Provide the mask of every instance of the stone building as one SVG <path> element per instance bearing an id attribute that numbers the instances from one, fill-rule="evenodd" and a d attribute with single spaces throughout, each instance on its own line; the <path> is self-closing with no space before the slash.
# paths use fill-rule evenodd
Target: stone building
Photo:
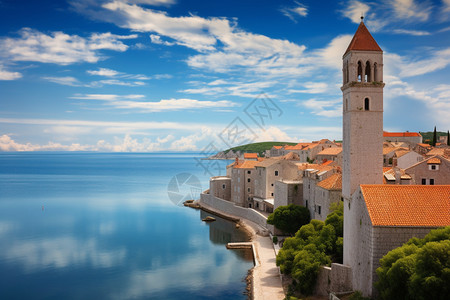
<path id="1" fill-rule="evenodd" d="M 336 173 L 318 183 L 315 189 L 314 206 L 314 215 L 311 215 L 311 218 L 319 220 L 324 221 L 330 212 L 330 205 L 333 203 L 339 203 L 342 198 L 342 174 Z"/>
<path id="2" fill-rule="evenodd" d="M 230 177 L 222 176 L 217 176 L 215 177 L 211 177 L 210 180 L 210 194 L 214 196 L 215 197 L 229 201 L 231 200 L 231 179 Z"/>
<path id="3" fill-rule="evenodd" d="M 414 146 L 417 144 L 422 143 L 422 136 L 417 132 L 386 132 L 386 130 L 383 134 L 384 140 L 388 142 L 405 142 Z"/>
<path id="4" fill-rule="evenodd" d="M 253 202 L 253 206 L 254 208 L 266 211 L 267 206 L 273 210 L 274 202 L 274 186 L 276 181 L 281 180 L 293 180 L 298 179 L 298 167 L 293 161 L 281 159 L 267 159 L 255 165 L 254 189 Z"/>
<path id="5" fill-rule="evenodd" d="M 354 240 L 357 241 L 358 247 L 345 247 L 344 241 L 344 251 L 347 259 L 343 264 L 348 264 L 350 256 L 353 276 L 353 289 L 362 291 L 365 296 L 374 296 L 378 293 L 373 286 L 377 279 L 375 271 L 380 265 L 379 260 L 391 250 L 400 246 L 412 237 L 422 238 L 432 229 L 450 225 L 449 215 L 450 211 L 450 186 L 391 185 L 361 185 L 353 195 L 351 209 L 359 212 L 358 216 L 347 220 L 344 229 L 344 233 L 349 228 L 353 228 L 352 232 Z"/>
<path id="6" fill-rule="evenodd" d="M 415 164 L 410 167 L 405 169 L 405 171 L 412 179 L 412 184 L 423 185 L 450 185 L 450 161 L 440 156 L 434 156 L 423 161 Z"/>
<path id="7" fill-rule="evenodd" d="M 413 165 L 423 160 L 423 156 L 414 151 L 408 150 L 397 150 L 392 158 L 393 160 L 393 166 L 395 166 L 399 168 L 404 169 Z"/>
<path id="8" fill-rule="evenodd" d="M 244 161 L 239 161 L 232 167 L 231 176 L 231 201 L 235 203 L 236 205 L 244 207 L 251 207 L 253 194 L 254 194 L 254 189 L 255 167 L 259 162 L 252 160 L 246 160 Z"/>
<path id="9" fill-rule="evenodd" d="M 274 201 L 274 210 L 280 206 L 285 206 L 291 204 L 299 205 L 304 206 L 303 195 L 303 180 L 279 180 L 275 182 Z"/>
<path id="10" fill-rule="evenodd" d="M 318 163 L 324 163 L 328 161 L 332 161 L 336 163 L 337 165 L 341 166 L 342 164 L 342 147 L 329 147 L 331 148 L 326 148 L 318 153 L 316 157 L 317 164 Z"/>
<path id="11" fill-rule="evenodd" d="M 379 264 L 379 259 L 389 251 L 399 246 L 412 237 L 423 237 L 433 228 L 450 225 L 450 185 L 443 186 L 429 185 L 382 185 L 383 177 L 383 118 L 383 53 L 362 20 L 343 58 L 343 137 L 343 159 L 342 192 L 344 200 L 344 265 L 351 267 L 353 289 L 361 291 L 365 297 L 376 294 L 373 287 L 376 280 L 374 272 Z M 430 164 L 437 165 L 437 159 Z"/>

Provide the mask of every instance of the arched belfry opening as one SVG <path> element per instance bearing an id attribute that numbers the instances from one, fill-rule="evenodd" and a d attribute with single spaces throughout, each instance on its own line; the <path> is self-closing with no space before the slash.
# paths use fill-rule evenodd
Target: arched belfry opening
<path id="1" fill-rule="evenodd" d="M 357 74 L 358 74 L 357 77 L 357 81 L 359 82 L 363 82 L 363 69 L 361 61 L 358 61 Z"/>
<path id="2" fill-rule="evenodd" d="M 377 63 L 374 63 L 374 77 L 373 81 L 380 81 L 378 77 L 378 67 Z"/>
<path id="3" fill-rule="evenodd" d="M 371 68 L 370 63 L 371 62 L 367 61 L 365 67 L 365 78 L 364 82 L 369 82 L 373 81 L 371 75 Z"/>
<path id="4" fill-rule="evenodd" d="M 370 109 L 370 99 L 366 97 L 364 100 L 364 110 L 367 111 Z"/>

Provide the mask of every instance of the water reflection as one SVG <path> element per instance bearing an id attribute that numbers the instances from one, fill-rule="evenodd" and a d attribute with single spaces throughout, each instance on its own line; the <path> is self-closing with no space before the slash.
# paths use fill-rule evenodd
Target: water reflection
<path id="1" fill-rule="evenodd" d="M 0 245 L 0 299 L 206 299 L 245 299 L 243 278 L 252 266 L 252 259 L 241 251 L 228 251 L 223 244 L 228 242 L 245 240 L 246 235 L 235 228 L 234 223 L 218 218 L 216 222 L 206 225 L 201 220 L 201 212 L 187 208 L 174 206 L 160 195 L 166 195 L 167 182 L 173 175 L 182 171 L 194 169 L 196 161 L 191 158 L 135 155 L 106 156 L 82 154 L 71 154 L 54 156 L 34 153 L 0 157 Z M 165 200 L 169 205 L 161 205 Z"/>

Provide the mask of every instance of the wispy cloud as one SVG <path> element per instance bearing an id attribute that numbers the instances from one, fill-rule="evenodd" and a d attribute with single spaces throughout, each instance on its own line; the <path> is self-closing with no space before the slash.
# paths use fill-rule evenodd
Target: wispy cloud
<path id="1" fill-rule="evenodd" d="M 42 77 L 42 79 L 55 83 L 62 85 L 71 86 L 82 86 L 84 85 L 75 78 L 70 76 L 66 76 L 64 77 Z"/>
<path id="2" fill-rule="evenodd" d="M 419 3 L 414 0 L 395 0 L 391 2 L 391 3 L 398 18 L 410 20 L 423 21 L 427 21 L 430 16 L 432 8 L 432 4 L 428 1 L 422 1 Z"/>
<path id="3" fill-rule="evenodd" d="M 308 7 L 303 4 L 299 2 L 295 1 L 296 6 L 292 7 L 284 7 L 279 10 L 283 13 L 283 14 L 294 22 L 296 23 L 297 22 L 296 17 L 300 16 L 301 17 L 306 17 L 308 14 Z"/>
<path id="4" fill-rule="evenodd" d="M 397 34 L 403 34 L 417 36 L 422 36 L 431 35 L 431 33 L 426 31 L 409 30 L 403 29 L 394 29 L 393 32 Z"/>
<path id="5" fill-rule="evenodd" d="M 126 51 L 128 47 L 120 40 L 127 39 L 132 39 L 137 37 L 137 35 L 122 36 L 109 33 L 94 33 L 87 38 L 81 37 L 77 35 L 69 35 L 62 32 L 54 32 L 49 35 L 30 28 L 24 28 L 19 31 L 19 37 L 15 38 L 6 38 L 0 39 L 0 56 L 13 61 L 30 61 L 63 65 L 67 65 L 80 62 L 94 63 L 105 58 L 99 51 L 101 50 Z"/>
<path id="6" fill-rule="evenodd" d="M 4 69 L 4 68 L 1 64 L 0 66 L 0 80 L 14 80 L 22 78 L 22 74 L 18 72 L 12 72 Z"/>
<path id="7" fill-rule="evenodd" d="M 120 109 L 132 109 L 137 110 L 140 112 L 156 112 L 167 111 L 190 110 L 202 109 L 221 108 L 226 108 L 238 106 L 238 104 L 227 100 L 213 101 L 206 101 L 191 99 L 164 99 L 156 102 L 150 101 L 138 101 L 138 99 L 144 98 L 140 95 L 127 95 L 123 96 L 117 95 L 90 94 L 86 95 L 76 95 L 70 98 L 74 99 L 87 100 L 99 100 L 108 101 L 103 104 Z"/>
<path id="8" fill-rule="evenodd" d="M 342 101 L 341 99 L 331 100 L 326 100 L 310 99 L 301 103 L 301 105 L 311 110 L 313 114 L 326 117 L 340 117 L 342 114 Z"/>

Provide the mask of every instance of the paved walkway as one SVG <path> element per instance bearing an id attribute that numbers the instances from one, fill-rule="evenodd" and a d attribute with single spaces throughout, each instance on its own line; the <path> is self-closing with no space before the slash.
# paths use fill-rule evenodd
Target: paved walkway
<path id="1" fill-rule="evenodd" d="M 255 300 L 271 300 L 284 299 L 285 297 L 282 286 L 281 278 L 277 267 L 276 266 L 276 258 L 272 240 L 268 237 L 256 235 L 254 238 L 254 246 L 255 244 L 259 265 L 253 269 L 253 295 Z"/>
<path id="2" fill-rule="evenodd" d="M 257 264 L 253 269 L 253 285 L 252 283 L 253 291 L 253 300 L 283 300 L 285 297 L 279 272 L 276 263 L 276 256 L 272 240 L 269 236 L 263 236 L 256 234 L 263 229 L 258 225 L 248 220 L 236 217 L 209 206 L 202 203 L 203 208 L 215 212 L 219 215 L 236 219 L 240 219 L 245 224 L 245 228 L 250 231 L 255 249 Z"/>

